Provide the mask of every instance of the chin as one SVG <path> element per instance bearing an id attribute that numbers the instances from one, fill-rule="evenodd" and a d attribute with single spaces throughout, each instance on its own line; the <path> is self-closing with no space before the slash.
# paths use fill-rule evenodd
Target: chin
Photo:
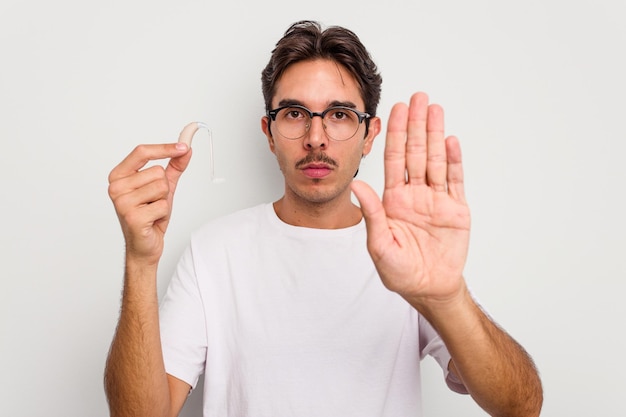
<path id="1" fill-rule="evenodd" d="M 345 190 L 334 187 L 322 185 L 324 180 L 316 179 L 311 181 L 313 185 L 301 187 L 290 187 L 288 191 L 298 199 L 309 204 L 313 204 L 317 205 L 321 204 L 325 204 L 339 199 Z"/>

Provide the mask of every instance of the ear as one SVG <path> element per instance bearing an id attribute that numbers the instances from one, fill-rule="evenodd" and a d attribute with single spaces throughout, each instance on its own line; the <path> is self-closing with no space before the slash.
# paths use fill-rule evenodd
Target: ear
<path id="1" fill-rule="evenodd" d="M 374 140 L 381 130 L 381 119 L 378 117 L 374 117 L 370 119 L 370 121 L 367 135 L 364 139 L 364 144 L 363 148 L 362 157 L 363 157 L 370 153 L 373 145 Z"/>
<path id="2" fill-rule="evenodd" d="M 261 120 L 261 128 L 266 137 L 267 138 L 269 147 L 272 153 L 275 153 L 275 149 L 274 140 L 271 133 L 270 126 L 269 117 L 267 116 L 263 116 Z"/>

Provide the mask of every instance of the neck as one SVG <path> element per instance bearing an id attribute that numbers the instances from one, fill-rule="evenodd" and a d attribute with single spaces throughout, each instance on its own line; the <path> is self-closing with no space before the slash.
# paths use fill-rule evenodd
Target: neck
<path id="1" fill-rule="evenodd" d="M 362 215 L 360 208 L 352 203 L 350 200 L 344 201 L 333 201 L 321 203 L 317 203 L 296 201 L 283 196 L 280 200 L 274 202 L 274 209 L 278 217 L 284 222 L 291 225 L 303 227 L 323 229 L 337 229 L 344 228 L 356 225 L 361 221 Z"/>

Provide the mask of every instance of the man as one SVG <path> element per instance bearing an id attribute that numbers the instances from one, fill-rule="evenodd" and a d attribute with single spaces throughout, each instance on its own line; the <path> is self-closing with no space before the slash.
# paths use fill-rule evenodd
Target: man
<path id="1" fill-rule="evenodd" d="M 181 144 L 141 145 L 110 173 L 110 191 L 127 243 L 124 289 L 120 319 L 107 362 L 105 386 L 112 416 L 177 416 L 191 388 L 204 373 L 204 416 L 420 416 L 420 359 L 429 353 L 442 365 L 448 385 L 455 391 L 469 393 L 491 416 L 539 416 L 542 400 L 541 383 L 530 357 L 509 335 L 495 325 L 472 299 L 462 275 L 469 242 L 470 217 L 464 194 L 460 145 L 455 137 L 444 138 L 443 110 L 422 93 L 413 94 L 409 104 L 395 104 L 389 118 L 385 148 L 385 187 L 382 201 L 367 184 L 354 180 L 361 158 L 369 153 L 382 124 L 375 111 L 380 97 L 381 78 L 366 49 L 352 32 L 336 26 L 323 31 L 316 22 L 297 22 L 280 39 L 262 76 L 267 113 L 260 123 L 285 179 L 284 196 L 274 203 L 254 207 L 208 223 L 194 234 L 158 311 L 156 275 L 177 181 L 189 162 L 192 150 Z M 171 158 L 167 167 L 142 168 L 149 160 Z M 357 208 L 350 199 L 353 191 L 361 205 Z"/>

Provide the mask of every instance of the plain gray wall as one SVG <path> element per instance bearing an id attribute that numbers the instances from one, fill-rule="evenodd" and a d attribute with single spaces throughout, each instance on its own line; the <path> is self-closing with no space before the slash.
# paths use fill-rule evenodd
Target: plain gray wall
<path id="1" fill-rule="evenodd" d="M 19 2 L 3 0 L 0 6 L 0 165 L 2 286 L 0 292 L 0 414 L 4 416 L 100 417 L 108 415 L 102 384 L 103 365 L 118 316 L 123 265 L 123 239 L 107 191 L 107 173 L 138 143 L 174 141 L 185 123 L 201 119 L 213 128 L 217 174 L 228 180 L 222 184 L 209 184 L 207 141 L 197 134 L 194 157 L 180 184 L 159 278 L 162 292 L 191 231 L 215 216 L 279 197 L 282 191 L 281 177 L 259 127 L 263 109 L 259 76 L 277 39 L 292 22 L 307 18 L 356 30 L 370 50 L 384 77 L 380 114 L 385 120 L 393 103 L 407 100 L 412 92 L 422 90 L 445 107 L 448 133 L 458 134 L 464 152 L 467 192 L 474 221 L 466 276 L 475 293 L 500 324 L 525 346 L 539 366 L 545 387 L 544 416 L 626 415 L 623 399 L 626 344 L 624 334 L 626 268 L 622 252 L 626 246 L 624 183 L 626 179 L 624 120 L 626 34 L 624 1 L 581 0 L 471 1 L 456 0 L 339 2 L 154 0 L 91 2 L 72 0 Z M 433 360 L 424 361 L 425 411 L 427 416 L 484 416 L 469 398 L 448 392 Z M 362 165 L 360 177 L 381 191 L 383 133 Z M 194 392 L 183 415 L 200 416 L 200 396 Z"/>

